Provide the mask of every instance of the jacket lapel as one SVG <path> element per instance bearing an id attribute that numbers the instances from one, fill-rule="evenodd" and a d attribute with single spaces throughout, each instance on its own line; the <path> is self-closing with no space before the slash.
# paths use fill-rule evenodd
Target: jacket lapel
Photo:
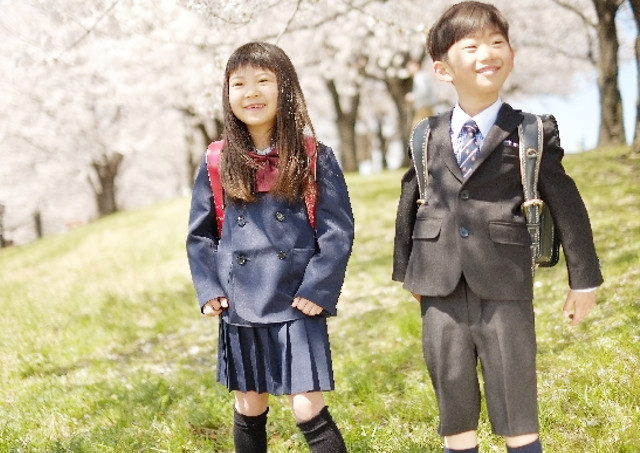
<path id="1" fill-rule="evenodd" d="M 448 111 L 450 112 L 433 117 L 432 130 L 432 143 L 442 144 L 444 145 L 434 147 L 434 154 L 445 163 L 446 166 L 449 170 L 457 179 L 461 181 L 463 180 L 462 173 L 456 161 L 450 134 L 450 125 L 451 115 L 453 110 Z"/>
<path id="2" fill-rule="evenodd" d="M 504 141 L 514 132 L 523 119 L 523 115 L 519 110 L 515 110 L 508 104 L 504 103 L 498 113 L 495 123 L 485 138 L 477 161 L 467 179 L 471 177 L 488 157 L 501 146 Z M 450 121 L 453 108 L 448 113 L 444 113 L 431 118 L 431 143 L 446 144 L 442 146 L 436 146 L 430 149 L 437 157 L 443 161 L 449 170 L 459 181 L 463 181 L 462 173 L 456 160 L 451 139 L 450 130 Z"/>
<path id="3" fill-rule="evenodd" d="M 523 116 L 521 112 L 513 109 L 510 105 L 505 103 L 500 109 L 497 116 L 496 121 L 485 138 L 478 158 L 470 174 L 467 179 L 471 177 L 482 165 L 483 162 L 495 151 L 500 148 L 502 144 L 512 133 L 523 120 Z"/>

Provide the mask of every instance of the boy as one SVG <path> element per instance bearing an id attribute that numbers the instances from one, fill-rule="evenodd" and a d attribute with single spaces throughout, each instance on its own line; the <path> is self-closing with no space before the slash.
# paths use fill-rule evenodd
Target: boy
<path id="1" fill-rule="evenodd" d="M 415 171 L 412 167 L 404 176 L 396 223 L 393 280 L 401 281 L 421 304 L 424 356 L 437 398 L 440 415 L 439 433 L 445 438 L 445 452 L 478 452 L 476 432 L 480 408 L 480 394 L 476 370 L 478 358 L 481 363 L 490 422 L 495 433 L 505 437 L 509 453 L 542 452 L 538 431 L 535 359 L 536 347 L 534 323 L 530 239 L 522 212 L 523 195 L 519 167 L 517 126 L 523 119 L 522 114 L 501 101 L 499 91 L 513 67 L 514 54 L 509 42 L 507 21 L 493 5 L 467 0 L 450 7 L 430 30 L 427 43 L 436 77 L 455 86 L 459 101 L 451 111 L 431 118 L 427 153 L 429 180 L 426 204 L 416 205 L 419 195 Z M 595 304 L 595 289 L 602 281 L 587 211 L 575 185 L 562 166 L 563 150 L 560 146 L 556 121 L 550 116 L 544 120 L 544 150 L 540 170 L 538 187 L 554 218 L 566 258 L 570 288 L 563 310 L 573 326 L 581 321 Z"/>

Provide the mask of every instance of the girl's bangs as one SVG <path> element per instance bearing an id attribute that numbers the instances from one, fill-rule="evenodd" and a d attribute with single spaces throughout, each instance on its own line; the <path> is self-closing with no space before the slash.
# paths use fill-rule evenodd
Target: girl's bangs
<path id="1" fill-rule="evenodd" d="M 251 46 L 251 48 L 241 49 L 231 56 L 227 64 L 227 74 L 231 74 L 240 68 L 248 66 L 258 68 L 268 69 L 274 72 L 276 67 L 272 57 L 268 51 L 268 50 L 258 46 Z"/>

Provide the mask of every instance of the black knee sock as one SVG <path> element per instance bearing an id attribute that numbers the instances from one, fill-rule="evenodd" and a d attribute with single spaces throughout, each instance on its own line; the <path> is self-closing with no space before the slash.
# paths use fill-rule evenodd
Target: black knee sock
<path id="1" fill-rule="evenodd" d="M 312 453 L 347 453 L 345 444 L 341 434 L 337 426 L 333 420 L 326 406 L 320 412 L 320 413 L 308 421 L 296 424 L 302 432 L 309 446 Z"/>
<path id="2" fill-rule="evenodd" d="M 539 439 L 536 439 L 535 441 L 529 444 L 519 447 L 507 447 L 507 453 L 542 453 L 542 447 Z"/>
<path id="3" fill-rule="evenodd" d="M 257 416 L 249 416 L 243 415 L 234 410 L 234 430 L 233 428 L 235 451 L 245 453 L 267 453 L 267 445 L 266 426 L 268 409 L 262 414 Z"/>
<path id="4" fill-rule="evenodd" d="M 447 453 L 478 453 L 478 446 L 468 449 L 460 450 L 451 449 L 447 447 L 445 447 L 444 452 Z"/>

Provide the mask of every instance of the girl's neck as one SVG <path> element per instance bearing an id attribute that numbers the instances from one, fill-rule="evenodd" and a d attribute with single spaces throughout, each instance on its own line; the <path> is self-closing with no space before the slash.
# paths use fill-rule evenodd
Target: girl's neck
<path id="1" fill-rule="evenodd" d="M 252 131 L 250 131 L 251 138 L 254 146 L 256 150 L 262 150 L 268 148 L 272 144 L 271 139 L 272 133 L 271 135 L 272 129 L 268 129 L 270 130 L 259 133 Z"/>

